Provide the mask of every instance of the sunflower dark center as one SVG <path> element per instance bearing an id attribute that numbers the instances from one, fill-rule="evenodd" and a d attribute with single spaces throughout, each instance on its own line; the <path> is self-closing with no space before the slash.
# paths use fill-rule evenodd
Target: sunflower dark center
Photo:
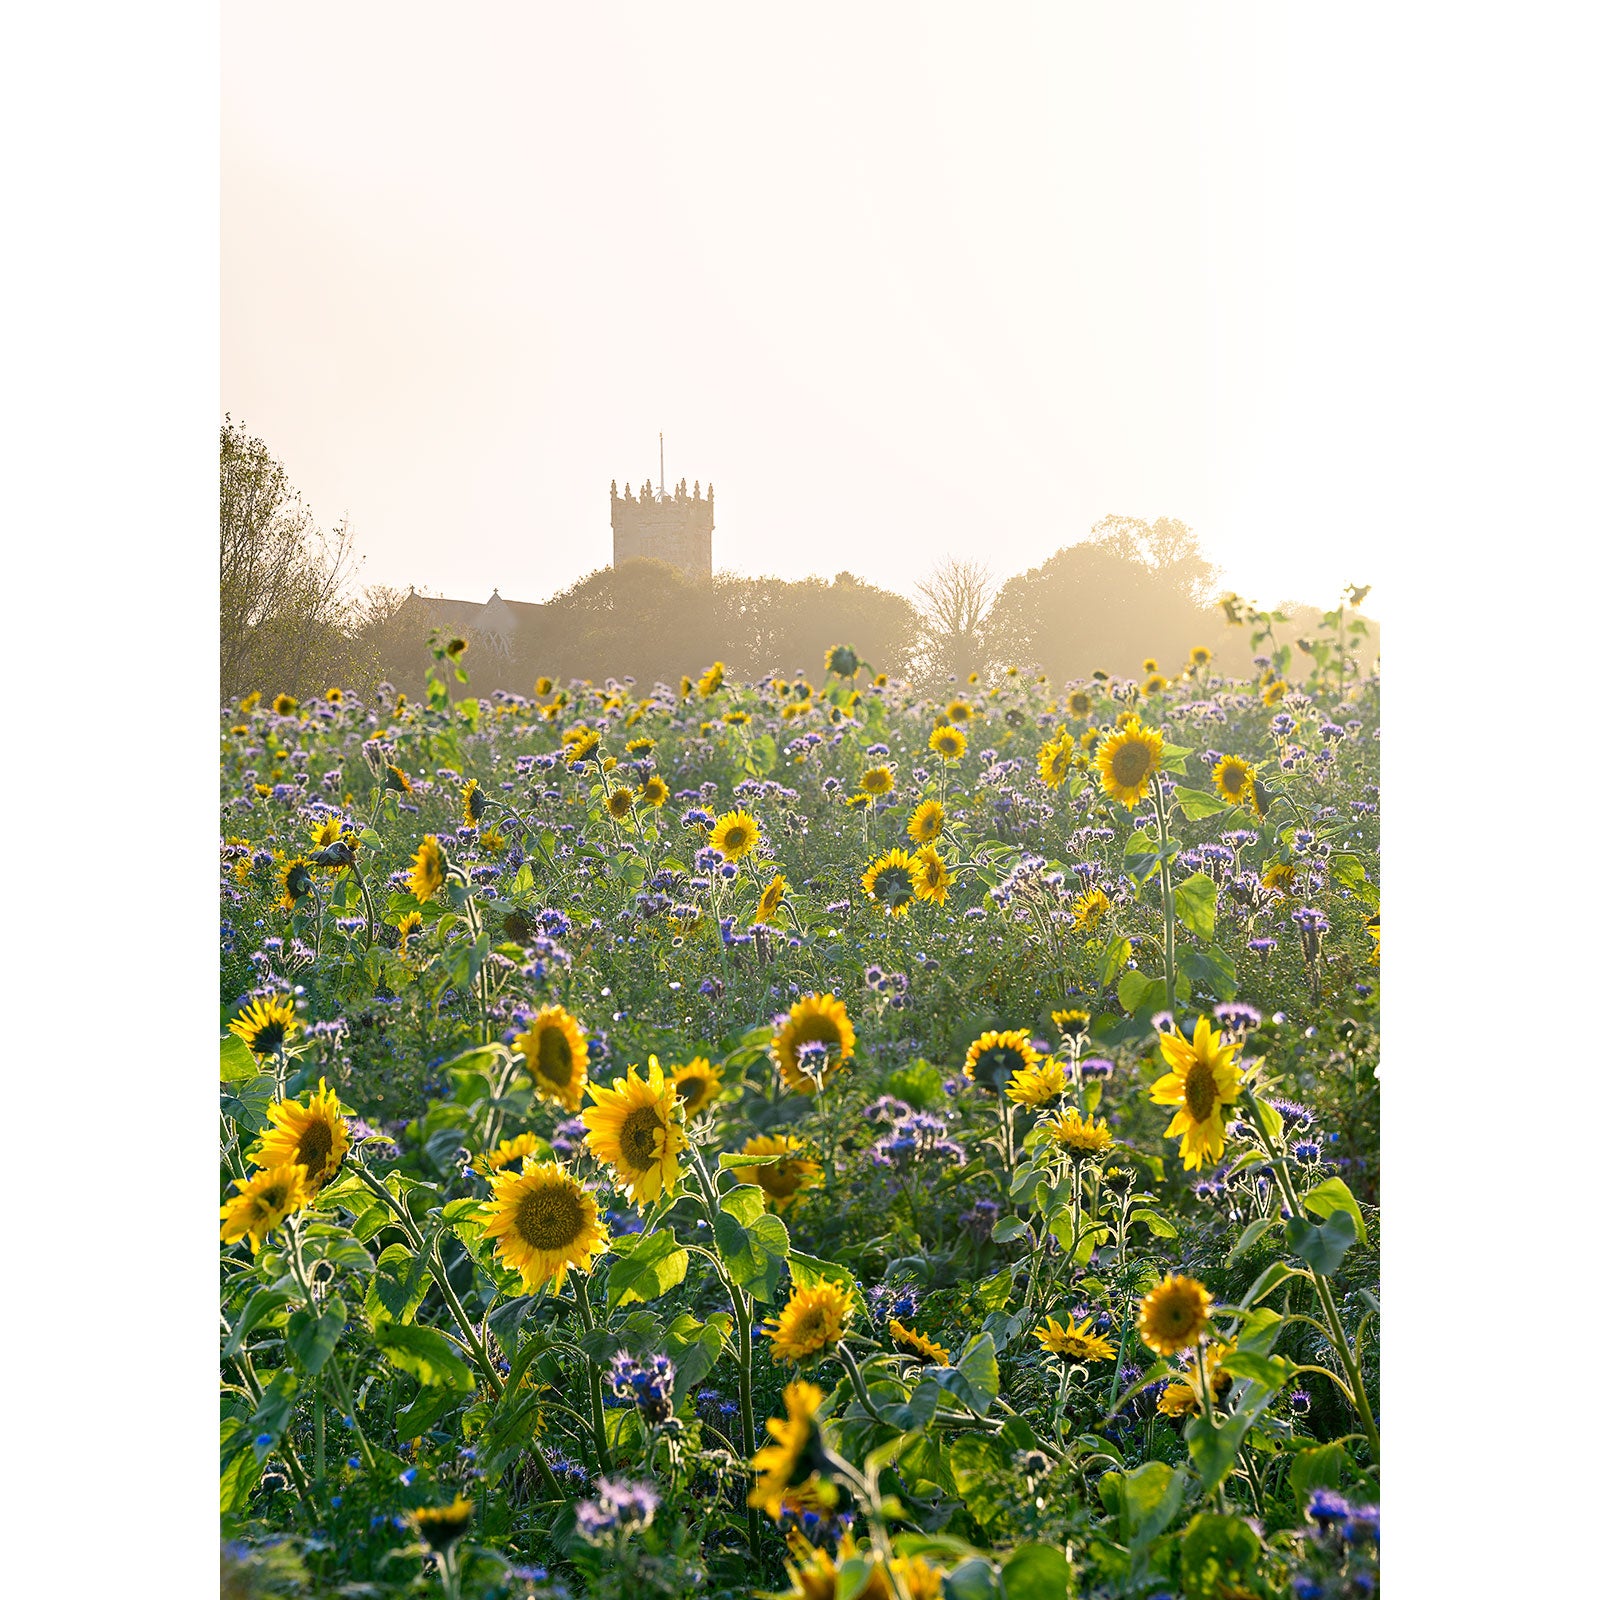
<path id="1" fill-rule="evenodd" d="M 724 837 L 726 846 L 729 852 L 742 850 L 747 842 L 747 832 L 741 824 L 728 829 Z"/>
<path id="2" fill-rule="evenodd" d="M 688 1111 L 697 1107 L 706 1094 L 708 1082 L 701 1076 L 690 1076 L 678 1079 L 675 1085 L 676 1095 Z"/>
<path id="3" fill-rule="evenodd" d="M 1216 1084 L 1210 1068 L 1203 1063 L 1196 1063 L 1189 1068 L 1185 1078 L 1184 1090 L 1186 1106 L 1192 1117 L 1199 1121 L 1205 1120 L 1211 1113 L 1217 1099 Z"/>
<path id="4" fill-rule="evenodd" d="M 1143 780 L 1149 771 L 1150 763 L 1149 752 L 1142 743 L 1130 742 L 1120 747 L 1113 755 L 1111 765 L 1113 775 L 1119 783 L 1125 786 L 1131 786 Z"/>
<path id="5" fill-rule="evenodd" d="M 296 1160 L 307 1169 L 308 1178 L 315 1179 L 321 1174 L 333 1147 L 332 1129 L 326 1121 L 319 1118 L 309 1124 L 300 1136 L 296 1150 Z"/>
<path id="6" fill-rule="evenodd" d="M 1237 795 L 1243 791 L 1245 779 L 1245 775 L 1242 769 L 1233 767 L 1223 768 L 1222 779 L 1222 788 L 1230 795 Z"/>
<path id="7" fill-rule="evenodd" d="M 284 1026 L 281 1022 L 271 1021 L 257 1029 L 252 1040 L 252 1048 L 258 1054 L 265 1055 L 274 1053 L 283 1045 L 285 1034 Z"/>
<path id="8" fill-rule="evenodd" d="M 514 1222 L 515 1231 L 532 1248 L 544 1250 L 563 1249 L 572 1244 L 582 1231 L 583 1220 L 578 1195 L 563 1186 L 532 1189 L 523 1196 L 517 1207 Z"/>
<path id="9" fill-rule="evenodd" d="M 547 1026 L 541 1030 L 537 1048 L 537 1062 L 540 1077 L 554 1085 L 565 1087 L 570 1083 L 573 1067 L 573 1055 L 570 1043 L 558 1028 Z"/>
<path id="10" fill-rule="evenodd" d="M 657 1134 L 664 1126 L 654 1107 L 647 1105 L 637 1107 L 630 1112 L 622 1125 L 619 1135 L 619 1143 L 625 1160 L 635 1168 L 647 1167 L 657 1159 L 655 1152 Z"/>

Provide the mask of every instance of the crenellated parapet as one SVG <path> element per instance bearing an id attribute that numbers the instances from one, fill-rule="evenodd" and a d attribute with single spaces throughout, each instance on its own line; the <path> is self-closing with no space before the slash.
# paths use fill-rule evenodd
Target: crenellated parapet
<path id="1" fill-rule="evenodd" d="M 630 559 L 648 558 L 664 561 L 690 574 L 709 576 L 712 571 L 712 537 L 714 526 L 714 488 L 708 481 L 703 496 L 698 479 L 691 488 L 687 479 L 682 479 L 669 491 L 646 480 L 636 496 L 629 482 L 619 493 L 614 479 L 611 485 L 611 517 L 614 566 Z"/>

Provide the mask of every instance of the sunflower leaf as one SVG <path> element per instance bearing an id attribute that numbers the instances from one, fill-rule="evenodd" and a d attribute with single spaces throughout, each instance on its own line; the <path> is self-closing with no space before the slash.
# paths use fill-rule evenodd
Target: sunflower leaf
<path id="1" fill-rule="evenodd" d="M 1208 942 L 1214 937 L 1215 929 L 1217 890 L 1215 881 L 1206 873 L 1197 871 L 1174 889 L 1174 906 L 1177 917 L 1190 932 L 1203 941 Z"/>
<path id="2" fill-rule="evenodd" d="M 612 1309 L 635 1302 L 646 1303 L 659 1297 L 682 1282 L 687 1274 L 689 1256 L 670 1228 L 656 1228 L 624 1254 L 618 1240 L 618 1252 L 609 1272 L 606 1295 L 608 1308 Z"/>
<path id="3" fill-rule="evenodd" d="M 1327 1220 L 1335 1211 L 1346 1213 L 1353 1221 L 1357 1237 L 1364 1246 L 1368 1243 L 1367 1229 L 1359 1205 L 1343 1180 L 1337 1177 L 1329 1177 L 1302 1196 L 1302 1203 L 1307 1210 Z"/>
<path id="4" fill-rule="evenodd" d="M 1231 803 L 1220 795 L 1197 789 L 1180 786 L 1175 791 L 1175 801 L 1189 820 L 1199 820 L 1227 809 Z"/>
<path id="5" fill-rule="evenodd" d="M 1356 1243 L 1357 1235 L 1355 1224 L 1346 1210 L 1334 1210 L 1321 1226 L 1293 1216 L 1286 1225 L 1288 1247 L 1316 1271 L 1330 1277 L 1336 1273 L 1346 1253 Z"/>
<path id="6" fill-rule="evenodd" d="M 373 1322 L 373 1340 L 386 1357 L 396 1366 L 415 1377 L 426 1387 L 441 1387 L 464 1391 L 475 1387 L 473 1375 L 450 1341 L 442 1334 L 418 1325 L 404 1325 L 381 1317 Z"/>

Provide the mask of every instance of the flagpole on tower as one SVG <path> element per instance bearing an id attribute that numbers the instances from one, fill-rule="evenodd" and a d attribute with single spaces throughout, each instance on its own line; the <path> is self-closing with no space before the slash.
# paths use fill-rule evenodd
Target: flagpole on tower
<path id="1" fill-rule="evenodd" d="M 660 459 L 659 468 L 660 476 L 658 485 L 664 494 L 664 433 L 658 433 L 658 441 L 660 448 Z"/>

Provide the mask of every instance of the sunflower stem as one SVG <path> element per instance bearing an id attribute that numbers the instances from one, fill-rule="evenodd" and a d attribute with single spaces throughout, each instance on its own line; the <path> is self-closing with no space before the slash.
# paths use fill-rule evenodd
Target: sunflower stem
<path id="1" fill-rule="evenodd" d="M 595 1437 L 596 1455 L 601 1471 L 609 1474 L 612 1470 L 606 1438 L 603 1397 L 598 1369 L 594 1355 L 585 1352 L 591 1411 L 591 1426 Z M 586 1277 L 575 1271 L 572 1276 L 575 1302 L 579 1317 L 586 1333 L 591 1334 L 595 1331 L 595 1320 L 589 1299 Z"/>
<path id="2" fill-rule="evenodd" d="M 1169 835 L 1166 799 L 1158 770 L 1152 785 L 1159 837 L 1159 867 L 1164 929 L 1164 969 L 1166 1009 L 1176 1017 L 1175 971 L 1175 900 L 1168 849 Z"/>

